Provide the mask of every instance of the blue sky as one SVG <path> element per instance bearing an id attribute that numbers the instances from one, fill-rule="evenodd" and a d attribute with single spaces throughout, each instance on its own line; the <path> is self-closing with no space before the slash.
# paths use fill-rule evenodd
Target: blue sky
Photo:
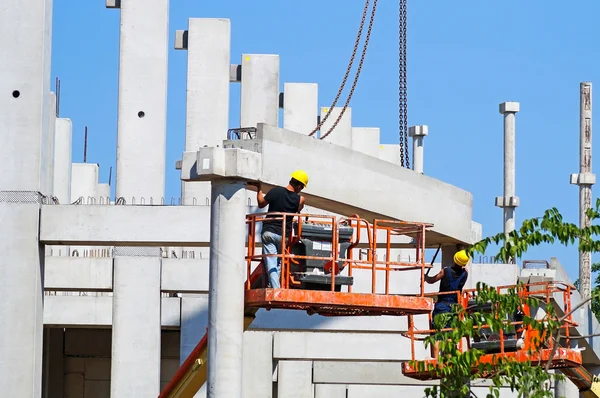
<path id="1" fill-rule="evenodd" d="M 425 143 L 425 173 L 473 193 L 473 219 L 483 224 L 484 237 L 502 230 L 502 210 L 494 206 L 494 197 L 503 194 L 502 116 L 497 112 L 500 101 L 520 101 L 522 110 L 517 116 L 517 194 L 522 202 L 516 213 L 518 227 L 524 218 L 540 215 L 549 207 L 557 206 L 568 221 L 578 222 L 578 187 L 569 185 L 569 174 L 579 171 L 579 82 L 594 81 L 600 91 L 600 59 L 592 27 L 600 12 L 598 0 L 579 0 L 567 3 L 556 0 L 508 0 L 500 2 L 473 0 L 409 0 L 408 35 L 409 125 L 428 124 L 430 134 Z M 200 1 L 171 1 L 170 22 L 166 197 L 180 196 L 179 174 L 173 167 L 184 148 L 185 114 L 186 51 L 173 50 L 174 30 L 186 28 L 189 17 L 211 17 L 232 19 L 232 63 L 239 63 L 241 53 L 275 53 L 281 56 L 281 88 L 286 81 L 319 83 L 320 106 L 329 106 L 340 84 L 351 53 L 364 2 L 360 0 L 304 1 L 263 0 L 254 2 L 238 0 Z M 83 126 L 89 126 L 88 161 L 101 165 L 100 182 L 107 182 L 110 167 L 116 164 L 116 146 L 119 28 L 119 10 L 105 9 L 103 1 L 61 1 L 55 1 L 52 74 L 61 78 L 61 116 L 73 119 L 73 162 L 83 161 Z M 397 143 L 397 1 L 380 0 L 367 58 L 352 102 L 354 126 L 381 127 L 382 143 Z M 558 257 L 574 279 L 578 273 L 578 250 L 556 246 L 532 249 L 524 259 Z M 239 85 L 231 85 L 231 127 L 239 127 Z"/>

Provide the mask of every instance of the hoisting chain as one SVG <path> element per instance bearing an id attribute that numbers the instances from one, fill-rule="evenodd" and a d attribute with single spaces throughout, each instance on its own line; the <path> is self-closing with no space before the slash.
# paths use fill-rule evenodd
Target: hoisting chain
<path id="1" fill-rule="evenodd" d="M 399 3 L 399 140 L 401 163 L 402 167 L 410 168 L 408 146 L 408 130 L 407 107 L 407 54 L 406 50 L 407 46 L 407 0 L 400 0 Z"/>
<path id="2" fill-rule="evenodd" d="M 341 111 L 336 120 L 327 132 L 320 139 L 326 138 L 335 128 L 340 121 L 344 114 L 347 108 L 352 97 L 359 79 L 362 68 L 368 47 L 375 16 L 377 4 L 378 0 L 374 0 L 367 33 L 361 56 L 355 77 L 352 85 L 347 99 Z"/>
<path id="3" fill-rule="evenodd" d="M 313 136 L 322 126 L 328 118 L 332 112 L 340 97 L 347 82 L 358 48 L 364 27 L 365 22 L 368 10 L 370 4 L 370 0 L 366 0 L 359 29 L 354 46 L 350 61 L 344 76 L 343 81 L 335 98 L 332 104 L 329 108 L 327 113 L 320 121 L 313 131 L 308 136 Z"/>

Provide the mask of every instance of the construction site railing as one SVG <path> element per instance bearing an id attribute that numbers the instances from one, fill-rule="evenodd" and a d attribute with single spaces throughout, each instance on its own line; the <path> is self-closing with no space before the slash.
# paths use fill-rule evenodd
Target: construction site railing
<path id="1" fill-rule="evenodd" d="M 509 289 L 515 289 L 521 300 L 519 311 L 525 316 L 531 317 L 532 308 L 526 303 L 528 298 L 536 298 L 540 304 L 550 304 L 552 299 L 562 296 L 564 317 L 559 327 L 562 331 L 561 335 L 564 346 L 568 347 L 570 342 L 570 328 L 577 326 L 572 317 L 571 295 L 575 287 L 566 283 L 553 281 L 538 282 L 516 285 L 499 286 L 495 288 L 498 293 L 508 292 Z M 432 313 L 428 317 L 430 329 L 422 330 L 416 329 L 413 315 L 409 315 L 407 332 L 401 334 L 411 339 L 411 350 L 412 360 L 417 360 L 415 354 L 417 341 L 423 341 L 428 336 L 440 332 L 451 331 L 451 328 L 434 329 Z M 470 304 L 475 298 L 478 289 L 465 289 L 461 291 L 438 293 L 429 293 L 425 295 L 429 297 L 456 295 L 456 305 L 466 311 L 460 311 L 460 318 L 464 318 L 464 313 L 469 314 Z M 523 345 L 518 350 L 538 349 L 539 345 L 534 339 L 539 338 L 530 327 L 525 327 L 523 321 L 504 322 L 504 327 L 514 326 L 515 330 L 511 334 L 524 336 Z M 501 327 L 498 333 L 499 355 L 506 353 L 505 344 L 505 330 Z M 471 348 L 472 342 L 468 341 L 464 343 L 462 338 L 458 346 L 460 352 L 464 352 Z M 489 329 L 490 325 L 476 325 L 472 328 L 479 331 Z M 556 319 L 560 318 L 557 314 Z"/>
<path id="2" fill-rule="evenodd" d="M 371 293 L 377 294 L 377 272 L 385 272 L 384 294 L 391 294 L 390 277 L 392 272 L 415 270 L 420 270 L 420 297 L 425 296 L 424 285 L 425 268 L 432 268 L 425 261 L 425 239 L 426 231 L 432 224 L 387 220 L 375 220 L 372 224 L 357 216 L 345 217 L 338 220 L 336 216 L 292 213 L 257 213 L 247 215 L 248 239 L 248 252 L 246 258 L 248 275 L 251 274 L 253 262 L 263 267 L 266 257 L 276 257 L 281 263 L 281 276 L 280 285 L 282 289 L 298 288 L 302 283 L 294 277 L 303 271 L 299 268 L 302 260 L 317 260 L 325 262 L 324 273 L 331 276 L 330 291 L 336 291 L 336 277 L 340 276 L 342 271 L 347 269 L 347 277 L 354 277 L 358 270 L 371 271 Z M 310 255 L 293 253 L 292 248 L 303 241 L 303 231 L 307 225 L 323 227 L 327 231 L 331 230 L 330 255 Z M 281 222 L 282 234 L 281 250 L 276 254 L 257 253 L 258 236 L 260 232 L 258 225 L 266 221 Z M 391 261 L 392 239 L 402 235 L 413 237 L 413 242 L 407 245 L 415 250 L 415 261 Z M 345 253 L 340 253 L 340 228 L 352 229 L 352 236 L 345 243 Z M 367 254 L 365 259 L 355 255 L 356 250 L 366 250 Z M 377 256 L 378 247 L 386 251 L 383 261 Z M 286 230 L 286 221 L 291 219 L 293 228 Z M 266 287 L 267 279 L 265 271 L 262 287 Z M 249 279 L 246 284 L 246 290 L 252 287 Z M 349 284 L 347 292 L 353 292 L 353 287 Z M 365 239 L 367 248 L 363 248 Z"/>

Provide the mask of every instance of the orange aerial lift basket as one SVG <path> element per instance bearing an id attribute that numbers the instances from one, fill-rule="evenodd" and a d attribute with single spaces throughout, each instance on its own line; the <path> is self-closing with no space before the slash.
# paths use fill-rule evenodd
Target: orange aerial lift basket
<path id="1" fill-rule="evenodd" d="M 432 267 L 425 263 L 425 234 L 430 224 L 410 222 L 375 220 L 372 224 L 356 216 L 336 220 L 336 216 L 283 213 L 260 213 L 247 216 L 248 234 L 247 273 L 254 276 L 246 281 L 245 303 L 247 310 L 262 308 L 270 309 L 275 308 L 304 310 L 311 314 L 331 316 L 354 315 L 390 315 L 427 314 L 433 310 L 433 299 L 425 295 L 423 283 L 426 268 Z M 282 244 L 278 254 L 265 254 L 257 250 L 258 224 L 264 222 L 286 222 L 291 220 L 292 227 L 288 234 L 283 227 Z M 390 278 L 394 273 L 411 270 L 420 272 L 420 290 L 407 294 L 394 290 Z M 277 258 L 281 265 L 280 288 L 270 288 L 267 284 L 268 279 L 265 263 L 268 257 Z M 391 249 L 400 246 L 414 249 L 414 255 L 407 261 L 393 260 Z M 377 256 L 377 249 L 384 255 Z"/>
<path id="2" fill-rule="evenodd" d="M 520 285 L 496 287 L 498 293 L 506 292 L 510 289 L 517 292 L 519 299 L 519 311 L 504 322 L 507 328 L 492 333 L 488 325 L 474 326 L 477 330 L 473 338 L 463 338 L 457 346 L 460 352 L 472 349 L 480 350 L 482 354 L 473 368 L 473 373 L 482 371 L 478 364 L 496 365 L 502 360 L 529 362 L 533 365 L 544 366 L 549 362 L 550 368 L 564 370 L 581 367 L 582 363 L 581 351 L 570 348 L 570 329 L 578 325 L 572 321 L 571 310 L 571 293 L 574 287 L 560 282 L 539 282 Z M 523 323 L 523 316 L 532 317 L 532 309 L 527 303 L 529 298 L 535 298 L 541 303 L 560 305 L 566 315 L 560 324 L 561 334 L 564 338 L 560 340 L 561 345 L 557 345 L 549 336 L 539 336 L 539 333 Z M 437 331 L 433 329 L 417 330 L 413 316 L 409 316 L 409 326 L 405 336 L 411 339 L 412 360 L 404 363 L 402 367 L 403 375 L 420 380 L 431 380 L 440 378 L 439 367 L 435 359 L 419 360 L 415 354 L 418 345 L 428 336 Z M 457 295 L 458 303 L 465 311 L 460 313 L 472 316 L 490 310 L 493 303 L 482 305 L 475 302 L 476 289 L 469 289 L 462 292 L 453 292 L 447 293 Z M 429 313 L 429 325 L 432 326 L 432 317 Z M 482 378 L 490 376 L 483 371 Z M 441 296 L 440 292 L 435 294 Z M 451 329 L 440 329 L 444 331 Z"/>

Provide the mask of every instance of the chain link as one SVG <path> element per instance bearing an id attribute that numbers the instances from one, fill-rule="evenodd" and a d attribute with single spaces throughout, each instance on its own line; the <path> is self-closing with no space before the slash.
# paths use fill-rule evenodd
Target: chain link
<path id="1" fill-rule="evenodd" d="M 359 63 L 356 74 L 347 99 L 340 113 L 337 118 L 333 124 L 326 133 L 320 138 L 322 139 L 326 138 L 333 131 L 340 121 L 344 114 L 347 108 L 352 97 L 359 79 L 362 68 L 368 47 L 375 16 L 377 5 L 378 0 L 374 0 L 373 6 L 370 17 L 368 29 Z"/>
<path id="2" fill-rule="evenodd" d="M 328 118 L 332 112 L 340 97 L 347 82 L 358 48 L 364 27 L 368 10 L 370 4 L 370 0 L 366 0 L 359 29 L 349 64 L 346 71 L 344 76 L 343 81 L 333 102 L 325 116 L 318 124 L 315 128 L 308 136 L 313 136 L 322 126 Z"/>
<path id="3" fill-rule="evenodd" d="M 407 104 L 407 50 L 407 0 L 400 0 L 399 3 L 399 139 L 401 163 L 402 167 L 410 168 L 408 146 L 408 133 Z"/>

